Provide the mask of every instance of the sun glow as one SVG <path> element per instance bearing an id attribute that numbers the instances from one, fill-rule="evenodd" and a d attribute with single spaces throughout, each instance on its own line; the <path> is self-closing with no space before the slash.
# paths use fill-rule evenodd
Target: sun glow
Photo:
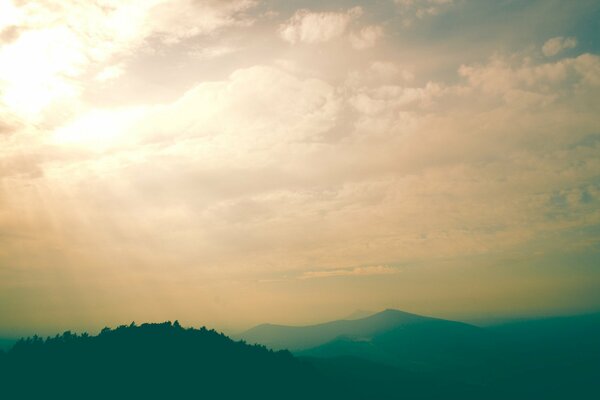
<path id="1" fill-rule="evenodd" d="M 1 99 L 10 109 L 27 119 L 38 119 L 40 113 L 53 103 L 68 101 L 74 101 L 80 92 L 79 85 L 70 79 L 79 72 L 79 66 L 83 61 L 69 32 L 63 28 L 24 32 L 18 40 L 2 47 L 0 51 L 0 73 L 3 83 Z M 55 45 L 60 42 L 60 46 Z"/>
<path id="2" fill-rule="evenodd" d="M 102 151 L 136 143 L 136 136 L 133 132 L 133 127 L 141 121 L 146 111 L 145 107 L 136 107 L 138 108 L 114 109 L 105 110 L 99 109 L 92 110 L 75 119 L 70 123 L 56 130 L 52 136 L 51 140 L 53 144 L 72 146 L 85 148 L 91 150 L 97 150 Z"/>
<path id="3" fill-rule="evenodd" d="M 0 330 L 46 326 L 70 328 L 86 319 L 107 325 L 138 320 L 179 318 L 209 324 L 233 323 L 235 328 L 272 319 L 293 323 L 321 320 L 360 309 L 413 306 L 424 313 L 509 314 L 600 307 L 600 157 L 600 57 L 595 22 L 600 6 L 589 0 L 562 6 L 543 0 L 520 2 L 439 0 L 326 1 L 204 0 L 0 0 Z"/>

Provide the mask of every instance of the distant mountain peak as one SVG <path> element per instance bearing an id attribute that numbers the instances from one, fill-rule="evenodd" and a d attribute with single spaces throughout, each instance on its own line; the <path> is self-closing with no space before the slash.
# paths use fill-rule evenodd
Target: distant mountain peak
<path id="1" fill-rule="evenodd" d="M 344 320 L 354 320 L 366 318 L 375 314 L 375 312 L 367 310 L 358 309 L 353 312 L 345 317 Z"/>
<path id="2" fill-rule="evenodd" d="M 262 324 L 241 334 L 240 337 L 251 343 L 259 343 L 274 349 L 288 349 L 294 351 L 315 347 L 333 340 L 341 336 L 356 338 L 369 338 L 399 327 L 431 321 L 436 321 L 436 319 L 417 315 L 394 309 L 387 309 L 381 312 L 358 318 L 348 318 L 314 325 L 302 326 L 293 326 Z"/>
<path id="3" fill-rule="evenodd" d="M 412 313 L 396 309 L 389 308 L 380 312 L 372 314 L 369 317 L 363 318 L 367 320 L 372 319 L 395 319 L 418 320 L 423 320 L 434 319 L 434 318 Z"/>
<path id="4" fill-rule="evenodd" d="M 424 316 L 397 309 L 389 308 L 386 309 L 380 312 L 380 314 L 400 314 L 407 315 L 418 316 L 422 317 Z"/>

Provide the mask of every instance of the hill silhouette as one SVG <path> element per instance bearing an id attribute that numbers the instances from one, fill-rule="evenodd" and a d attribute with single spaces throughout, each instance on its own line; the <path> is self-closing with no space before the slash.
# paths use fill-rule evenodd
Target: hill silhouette
<path id="1" fill-rule="evenodd" d="M 307 343 L 325 339 L 324 344 L 292 353 L 233 340 L 215 330 L 184 328 L 176 322 L 122 326 L 115 329 L 104 328 L 97 336 L 67 332 L 45 340 L 36 336 L 18 341 L 8 352 L 0 351 L 0 399 L 159 399 L 169 398 L 204 399 L 346 399 L 350 400 L 433 399 L 600 399 L 600 314 L 585 316 L 527 321 L 486 328 L 391 310 L 386 311 L 357 321 L 338 321 L 298 329 L 309 334 Z M 325 327 L 324 334 L 318 335 L 318 327 Z"/>
<path id="2" fill-rule="evenodd" d="M 260 345 L 249 345 L 242 341 L 235 341 L 213 330 L 184 328 L 177 323 L 166 323 L 122 326 L 115 329 L 104 328 L 97 336 L 77 335 L 70 332 L 44 339 L 36 336 L 18 341 L 9 352 L 0 352 L 0 398 L 17 399 L 151 399 L 178 398 L 203 399 L 350 399 L 436 399 L 447 395 L 468 399 L 473 389 L 468 386 L 351 357 L 327 359 L 296 358 L 287 350 L 274 351 Z"/>
<path id="3" fill-rule="evenodd" d="M 455 386 L 446 390 L 446 398 L 463 398 L 467 397 L 529 399 L 600 398 L 600 314 L 523 321 L 483 328 L 459 322 L 421 316 L 396 310 L 386 310 L 369 317 L 353 321 L 343 320 L 308 326 L 298 327 L 263 324 L 240 335 L 252 343 L 259 343 L 281 349 L 287 346 L 298 357 L 310 359 L 313 364 L 335 375 L 344 370 L 348 371 L 348 365 L 360 365 L 349 359 L 361 359 L 372 366 L 362 368 L 364 375 L 376 369 L 373 365 L 389 366 L 384 375 L 395 375 L 394 381 L 404 381 L 413 373 L 412 383 L 422 378 L 431 384 L 441 386 L 451 381 Z"/>
<path id="4" fill-rule="evenodd" d="M 355 357 L 400 368 L 407 371 L 443 373 L 446 378 L 451 377 L 466 383 L 482 383 L 489 373 L 484 366 L 497 364 L 503 360 L 496 350 L 498 342 L 496 333 L 465 323 L 417 315 L 397 310 L 389 309 L 368 317 L 355 320 L 343 320 L 302 327 L 296 327 L 264 324 L 252 329 L 241 335 L 247 342 L 263 344 L 276 349 L 288 348 L 298 356 L 316 358 Z"/>
<path id="5" fill-rule="evenodd" d="M 4 338 L 0 338 L 0 351 L 3 350 L 7 350 L 11 348 L 16 342 L 18 340 L 14 339 Z"/>
<path id="6" fill-rule="evenodd" d="M 36 336 L 17 342 L 12 349 L 0 357 L 0 387 L 6 399 L 102 398 L 106 399 L 125 398 L 144 399 L 185 397 L 218 399 L 249 398 L 272 399 L 314 397 L 310 391 L 318 388 L 324 395 L 328 389 L 311 366 L 295 358 L 287 351 L 272 351 L 260 346 L 252 346 L 232 340 L 222 334 L 206 329 L 185 329 L 177 323 L 168 323 L 122 326 L 113 330 L 106 328 L 97 336 L 77 335 L 68 332 L 45 340 Z"/>
<path id="7" fill-rule="evenodd" d="M 240 337 L 249 342 L 261 344 L 273 349 L 287 349 L 291 351 L 300 351 L 324 344 L 340 337 L 365 338 L 378 333 L 382 333 L 398 327 L 422 323 L 426 321 L 435 321 L 436 319 L 396 310 L 389 309 L 365 318 L 340 320 L 307 326 L 291 326 L 267 324 L 263 324 L 253 328 L 241 334 Z"/>
<path id="8" fill-rule="evenodd" d="M 340 356 L 355 355 L 380 361 L 392 362 L 400 358 L 406 361 L 414 355 L 421 363 L 426 352 L 437 357 L 448 352 L 450 357 L 456 358 L 457 353 L 476 346 L 483 347 L 491 344 L 492 334 L 481 328 L 465 323 L 423 316 L 392 309 L 388 309 L 361 319 L 340 320 L 309 326 L 291 326 L 262 324 L 243 333 L 239 336 L 250 343 L 261 344 L 274 349 L 287 349 L 298 354 L 317 356 Z M 463 352 L 460 357 L 466 357 Z"/>

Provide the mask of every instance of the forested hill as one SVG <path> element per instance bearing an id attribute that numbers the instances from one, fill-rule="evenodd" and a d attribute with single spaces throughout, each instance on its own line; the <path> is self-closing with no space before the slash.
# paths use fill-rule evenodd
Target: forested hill
<path id="1" fill-rule="evenodd" d="M 97 398 L 114 399 L 197 398 L 213 399 L 246 398 L 274 399 L 291 398 L 315 398 L 313 391 L 317 387 L 325 396 L 328 389 L 319 379 L 312 367 L 295 358 L 287 351 L 274 352 L 263 347 L 234 341 L 214 330 L 185 328 L 176 323 L 168 323 L 122 326 L 113 330 L 106 328 L 97 336 L 77 335 L 67 332 L 60 336 L 44 339 L 37 337 L 21 340 L 9 351 L 0 355 L 0 398 L 11 399 Z"/>
<path id="2" fill-rule="evenodd" d="M 486 331 L 469 325 L 387 311 L 378 317 L 359 322 L 358 337 L 342 336 L 299 357 L 287 351 L 272 351 L 261 345 L 250 345 L 242 341 L 235 341 L 213 330 L 185 328 L 176 323 L 132 325 L 102 330 L 97 336 L 77 335 L 69 332 L 47 339 L 36 337 L 20 340 L 7 352 L 0 351 L 0 399 L 22 400 L 35 399 L 219 399 L 266 400 L 275 399 L 348 400 L 501 399 L 599 399 L 600 346 L 598 341 L 600 326 L 595 315 L 582 317 L 513 324 Z M 361 328 L 367 322 L 373 323 L 368 332 Z M 324 324 L 327 329 L 341 324 Z"/>

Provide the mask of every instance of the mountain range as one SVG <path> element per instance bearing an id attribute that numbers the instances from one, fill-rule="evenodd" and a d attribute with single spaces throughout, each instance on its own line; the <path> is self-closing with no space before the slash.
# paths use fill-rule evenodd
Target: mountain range
<path id="1" fill-rule="evenodd" d="M 352 356 L 416 370 L 423 369 L 438 369 L 443 366 L 474 365 L 481 361 L 481 355 L 490 353 L 490 349 L 495 345 L 495 335 L 481 328 L 465 323 L 417 315 L 397 310 L 389 309 L 362 319 L 334 321 L 316 325 L 298 327 L 264 324 L 244 332 L 240 337 L 251 343 L 259 343 L 273 349 L 287 349 L 301 356 L 327 357 Z"/>
<path id="2" fill-rule="evenodd" d="M 96 336 L 68 333 L 43 339 L 36 336 L 18 341 L 9 351 L 0 351 L 0 398 L 29 399 L 52 398 L 155 399 L 161 398 L 268 399 L 346 399 L 350 400 L 433 399 L 600 399 L 600 313 L 570 317 L 527 320 L 483 328 L 460 322 L 422 316 L 395 310 L 386 310 L 363 318 L 342 320 L 307 326 L 260 325 L 242 334 L 238 341 L 212 330 L 181 327 L 177 322 L 121 326 L 115 329 L 106 328 Z"/>
<path id="3" fill-rule="evenodd" d="M 593 388 L 600 396 L 600 313 L 569 317 L 526 320 L 482 328 L 465 323 L 423 316 L 390 309 L 358 320 L 341 320 L 307 326 L 260 325 L 241 334 L 242 338 L 250 343 L 259 343 L 275 349 L 290 349 L 297 357 L 333 362 L 337 359 L 351 357 L 415 373 L 425 373 L 439 381 L 444 379 L 481 388 L 495 388 L 490 392 L 518 394 L 509 390 L 519 388 L 524 394 L 528 391 L 548 391 L 547 396 L 573 394 L 570 387 Z"/>
<path id="4" fill-rule="evenodd" d="M 36 336 L 20 340 L 7 352 L 0 351 L 0 399 L 163 399 L 167 398 L 214 399 L 346 399 L 350 400 L 417 399 L 435 399 L 448 395 L 469 399 L 472 388 L 466 385 L 403 371 L 398 369 L 352 357 L 332 360 L 321 360 L 296 357 L 284 350 L 274 351 L 258 345 L 249 345 L 241 341 L 235 341 L 213 330 L 184 328 L 177 323 L 167 323 L 121 326 L 115 329 L 104 328 L 98 336 L 78 335 L 68 332 L 44 339 Z"/>

